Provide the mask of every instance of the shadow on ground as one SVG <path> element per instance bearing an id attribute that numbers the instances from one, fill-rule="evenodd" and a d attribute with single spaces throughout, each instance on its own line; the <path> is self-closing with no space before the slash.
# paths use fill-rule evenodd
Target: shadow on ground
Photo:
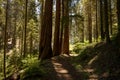
<path id="1" fill-rule="evenodd" d="M 82 51 L 78 56 L 72 57 L 72 60 L 75 65 L 76 66 L 80 64 L 83 68 L 86 73 L 87 71 L 89 75 L 89 79 L 98 80 L 120 80 L 119 75 L 120 77 L 120 52 L 119 47 L 114 46 L 116 45 L 111 44 L 107 44 L 103 42 L 99 43 L 94 46 L 90 46 L 86 48 L 84 48 L 86 49 Z"/>
<path id="2" fill-rule="evenodd" d="M 60 56 L 52 58 L 49 62 L 46 62 L 46 65 L 44 65 L 46 68 L 48 72 L 47 74 L 49 75 L 47 76 L 42 80 L 86 80 L 87 79 L 87 75 L 85 75 L 85 73 L 77 71 L 73 65 L 71 64 L 69 60 L 70 60 L 70 57 L 66 56 Z"/>

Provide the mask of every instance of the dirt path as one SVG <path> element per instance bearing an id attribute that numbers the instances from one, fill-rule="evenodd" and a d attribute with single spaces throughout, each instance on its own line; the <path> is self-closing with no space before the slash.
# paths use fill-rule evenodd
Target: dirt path
<path id="1" fill-rule="evenodd" d="M 62 57 L 55 57 L 50 60 L 46 65 L 46 67 L 48 67 L 50 68 L 47 68 L 48 74 L 48 76 L 42 80 L 86 80 L 81 78 L 83 77 L 82 73 L 79 72 L 69 63 L 70 57 L 66 57 L 68 56 L 64 57 L 66 56 Z"/>
<path id="2" fill-rule="evenodd" d="M 76 66 L 73 66 L 70 60 L 72 59 L 70 58 L 72 57 L 63 55 L 61 56 L 54 57 L 51 59 L 44 62 L 46 63 L 43 63 L 44 68 L 46 69 L 47 75 L 46 75 L 42 77 L 36 76 L 39 78 L 36 80 L 98 80 L 98 79 L 97 75 L 94 74 L 94 70 L 88 68 L 86 69 L 87 68 L 80 70 L 78 70 L 74 67 Z M 8 80 L 19 80 L 19 77 L 16 73 L 14 74 L 7 79 Z M 87 75 L 85 74 L 89 74 L 89 76 Z M 31 80 L 33 79 L 28 79 Z"/>

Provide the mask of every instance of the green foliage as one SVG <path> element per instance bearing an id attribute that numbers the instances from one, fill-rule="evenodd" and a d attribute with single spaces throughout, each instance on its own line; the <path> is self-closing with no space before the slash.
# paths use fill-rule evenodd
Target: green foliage
<path id="1" fill-rule="evenodd" d="M 76 14 L 74 15 L 70 15 L 71 18 L 78 18 L 82 21 L 84 21 L 84 19 L 83 15 Z"/>
<path id="2" fill-rule="evenodd" d="M 75 45 L 73 51 L 76 53 L 80 53 L 80 51 L 84 48 L 86 44 L 82 43 L 75 43 Z"/>
<path id="3" fill-rule="evenodd" d="M 28 56 L 28 57 L 22 60 L 23 64 L 24 71 L 21 75 L 21 80 L 31 80 L 35 79 L 36 80 L 40 80 L 40 78 L 42 78 L 46 73 L 45 74 L 45 69 L 39 64 L 42 63 L 38 60 L 36 59 L 38 58 Z"/>
<path id="4" fill-rule="evenodd" d="M 28 23 L 28 27 L 27 28 L 29 36 L 28 36 L 29 38 L 32 32 L 32 34 L 34 39 L 37 39 L 38 37 L 39 30 L 37 26 L 37 23 L 32 19 L 30 19 Z"/>
<path id="5" fill-rule="evenodd" d="M 21 75 L 21 80 L 31 80 L 36 79 L 34 80 L 42 78 L 45 73 L 43 70 L 44 69 L 38 66 L 34 65 L 35 66 L 32 66 L 26 69 L 24 73 Z"/>
<path id="6" fill-rule="evenodd" d="M 36 64 L 39 63 L 39 62 L 36 57 L 28 55 L 26 58 L 22 59 L 23 67 L 25 68 Z"/>
<path id="7" fill-rule="evenodd" d="M 6 71 L 7 77 L 8 77 L 12 76 L 15 72 L 19 72 L 18 73 L 20 76 L 20 80 L 35 80 L 33 79 L 38 80 L 42 80 L 39 78 L 41 78 L 46 75 L 46 72 L 44 68 L 41 64 L 41 63 L 37 58 L 34 54 L 34 56 L 32 55 L 30 56 L 29 54 L 26 58 L 22 58 L 16 50 L 14 49 L 12 53 L 8 56 L 6 58 Z M 4 79 L 3 78 L 3 65 L 0 65 L 0 80 Z M 3 61 L 2 54 L 0 54 L 0 63 L 3 64 Z"/>
<path id="8" fill-rule="evenodd" d="M 34 45 L 32 47 L 32 51 L 33 53 L 37 53 L 38 49 L 39 37 L 39 27 L 37 27 L 37 23 L 34 21 L 36 20 L 30 19 L 28 23 L 27 32 L 28 36 L 27 37 L 27 42 L 30 49 L 30 41 L 32 38 L 32 45 L 34 42 Z"/>
<path id="9" fill-rule="evenodd" d="M 19 53 L 14 49 L 12 54 L 8 57 L 8 61 L 9 65 L 12 65 L 16 67 L 16 68 L 20 68 L 21 64 L 22 66 L 22 60 L 21 62 L 22 59 Z"/>
<path id="10" fill-rule="evenodd" d="M 85 65 L 88 64 L 89 61 L 96 55 L 97 55 L 97 52 L 95 52 L 96 48 L 95 50 L 94 47 L 96 43 L 91 44 L 85 43 L 76 43 L 76 45 L 74 47 L 73 51 L 75 54 L 76 52 L 78 56 L 77 56 L 73 58 L 74 64 L 75 66 L 76 64 L 76 66 L 80 64 L 80 62 L 83 67 Z M 78 66 L 79 67 L 81 66 Z"/>
<path id="11" fill-rule="evenodd" d="M 96 43 L 89 44 L 88 42 L 83 43 L 77 42 L 75 43 L 70 45 L 70 49 L 72 53 L 76 53 L 79 54 L 87 47 L 93 47 Z"/>
<path id="12" fill-rule="evenodd" d="M 79 61 L 80 61 L 82 65 L 85 65 L 94 57 L 93 54 L 94 56 L 93 51 L 93 47 L 91 46 L 87 47 L 79 54 Z"/>
<path id="13" fill-rule="evenodd" d="M 12 75 L 15 71 L 17 71 L 20 66 L 21 62 L 21 59 L 17 52 L 14 50 L 13 53 L 11 53 L 10 57 L 8 54 L 6 57 L 6 76 L 8 77 Z M 2 54 L 0 54 L 0 64 L 1 62 L 0 69 L 0 80 L 3 80 L 3 56 L 3 52 L 1 52 Z"/>

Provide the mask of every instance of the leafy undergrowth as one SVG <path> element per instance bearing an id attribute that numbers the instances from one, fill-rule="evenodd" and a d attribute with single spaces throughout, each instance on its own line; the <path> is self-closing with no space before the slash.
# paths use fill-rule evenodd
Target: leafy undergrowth
<path id="1" fill-rule="evenodd" d="M 21 56 L 16 53 L 14 53 L 10 55 L 6 60 L 6 65 L 7 63 L 6 68 L 7 79 L 5 80 L 43 80 L 42 77 L 46 76 L 46 72 L 47 72 L 43 66 L 44 62 L 45 64 L 44 60 L 43 62 L 41 62 L 36 58 L 38 57 L 34 55 L 30 56 L 29 54 L 26 58 L 21 58 Z M 3 70 L 2 72 L 3 66 L 0 66 L 0 80 L 3 80 Z"/>
<path id="2" fill-rule="evenodd" d="M 80 43 L 70 44 L 70 52 L 73 54 L 80 54 L 86 47 L 87 46 L 92 46 L 96 44 L 97 43 L 94 43 L 90 44 L 86 42 L 87 43 Z"/>
<path id="3" fill-rule="evenodd" d="M 79 44 L 74 45 L 73 49 L 71 51 L 74 55 L 76 52 L 77 56 L 72 56 L 68 58 L 63 56 L 57 56 L 57 60 L 60 62 L 70 61 L 70 65 L 72 63 L 73 66 L 81 73 L 82 73 L 82 79 L 85 80 L 89 79 L 91 75 L 91 70 L 89 74 L 87 71 L 87 73 L 83 70 L 89 69 L 89 70 L 93 69 L 94 70 L 92 73 L 97 75 L 98 80 L 119 80 L 120 72 L 120 51 L 119 47 L 114 46 L 116 45 L 111 44 L 107 44 L 103 42 L 99 42 L 101 43 L 94 44 L 94 43 L 88 46 L 88 43 L 86 48 L 86 44 L 82 44 L 78 43 Z M 53 74 L 54 69 L 54 65 L 52 64 L 51 60 L 47 60 L 42 62 L 38 61 L 36 56 L 29 56 L 29 55 L 25 58 L 21 58 L 21 56 L 15 53 L 16 54 L 10 55 L 12 56 L 7 57 L 6 64 L 7 70 L 6 68 L 8 79 L 8 80 L 14 77 L 14 75 L 21 80 L 49 80 L 50 75 L 52 74 L 54 76 L 50 76 L 53 77 L 52 80 L 57 80 L 55 79 L 54 79 L 56 72 Z M 0 76 L 3 76 L 2 71 L 3 66 L 1 64 L 0 66 Z M 0 59 L 0 62 L 4 62 L 2 60 L 3 60 L 1 56 L 3 55 L 0 55 L 1 61 Z M 0 77 L 0 80 L 2 80 L 2 77 Z M 50 67 L 51 65 L 51 69 Z M 66 66 L 66 63 L 65 64 Z"/>
<path id="4" fill-rule="evenodd" d="M 85 69 L 85 68 L 94 69 L 94 73 L 97 74 L 99 79 L 106 80 L 119 80 L 120 72 L 120 52 L 119 48 L 112 44 L 107 44 L 103 42 L 101 42 L 95 45 L 88 46 L 83 50 L 80 52 L 78 56 L 76 56 L 72 57 L 72 62 L 75 67 L 77 67 Z"/>
<path id="5" fill-rule="evenodd" d="M 38 57 L 33 57 L 31 58 L 30 56 L 28 57 L 27 58 L 22 60 L 23 64 L 22 67 L 23 67 L 21 71 L 20 78 L 20 80 L 41 80 L 43 76 L 47 75 L 46 74 L 45 68 L 41 65 L 43 63 L 41 62 L 36 58 Z"/>

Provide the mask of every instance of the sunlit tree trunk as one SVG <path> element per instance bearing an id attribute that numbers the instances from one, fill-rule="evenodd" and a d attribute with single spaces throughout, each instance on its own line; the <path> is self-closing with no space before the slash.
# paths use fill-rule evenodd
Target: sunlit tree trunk
<path id="1" fill-rule="evenodd" d="M 56 0 L 56 17 L 55 26 L 54 39 L 53 52 L 53 53 L 55 56 L 60 54 L 59 49 L 60 45 L 59 47 L 59 42 L 60 38 L 59 40 L 60 33 L 59 35 L 60 31 L 59 33 L 60 27 L 60 17 L 61 13 L 60 15 L 61 11 L 60 8 L 61 10 L 61 0 Z"/>

